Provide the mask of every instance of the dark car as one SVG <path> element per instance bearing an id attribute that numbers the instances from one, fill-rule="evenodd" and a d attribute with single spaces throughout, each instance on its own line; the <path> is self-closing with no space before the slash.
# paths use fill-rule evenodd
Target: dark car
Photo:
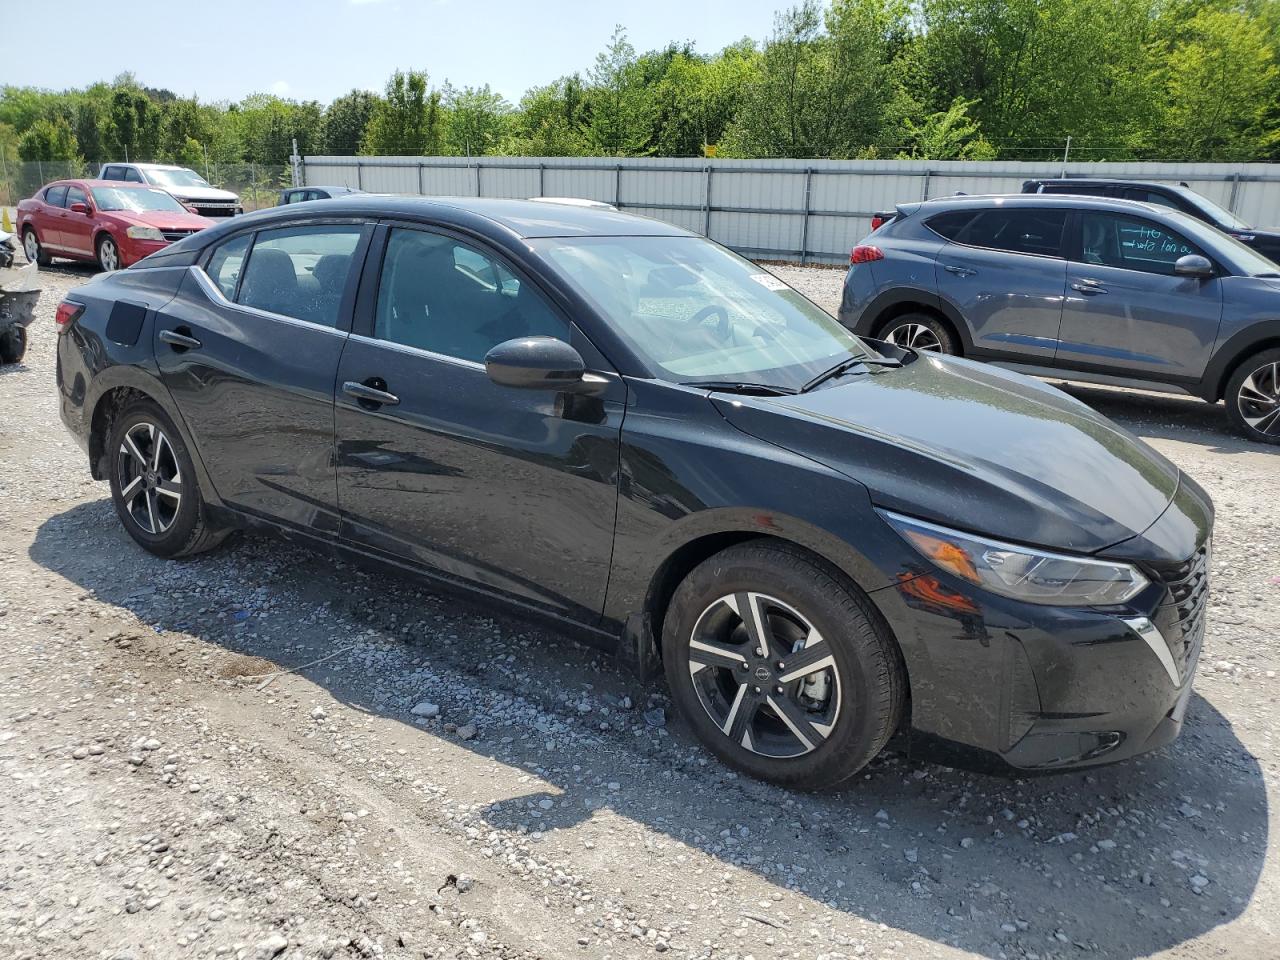
<path id="1" fill-rule="evenodd" d="M 1054 769 L 1119 760 L 1171 742 L 1182 725 L 1203 632 L 1212 506 L 1202 489 L 1144 443 L 1051 386 L 991 366 L 862 341 L 767 271 L 679 227 L 618 212 L 515 200 L 354 198 L 260 212 L 214 227 L 125 272 L 99 277 L 69 294 L 56 352 L 62 416 L 110 492 L 127 534 L 149 551 L 174 558 L 208 549 L 237 527 L 277 528 L 545 618 L 644 666 L 660 657 L 675 704 L 710 750 L 749 773 L 784 784 L 813 788 L 849 779 L 901 729 L 942 756 L 1005 769 Z"/>
<path id="2" fill-rule="evenodd" d="M 1182 183 L 1175 185 L 1155 182 L 1088 178 L 1064 178 L 1060 179 L 1037 179 L 1024 181 L 1022 193 L 1084 195 L 1133 200 L 1179 210 L 1207 223 L 1239 240 L 1273 261 L 1280 262 L 1280 228 L 1254 228 L 1231 212 Z"/>
<path id="3" fill-rule="evenodd" d="M 284 205 L 322 199 L 329 199 L 365 192 L 358 189 L 344 186 L 308 186 L 282 189 L 278 205 Z"/>
<path id="4" fill-rule="evenodd" d="M 948 198 L 898 206 L 897 215 L 853 249 L 839 313 L 841 321 L 858 335 L 888 339 L 901 346 L 973 357 L 1041 376 L 1189 394 L 1213 402 L 1225 399 L 1229 420 L 1250 439 L 1280 444 L 1280 267 L 1248 247 L 1185 213 L 1140 202 L 1087 197 L 1016 195 Z"/>

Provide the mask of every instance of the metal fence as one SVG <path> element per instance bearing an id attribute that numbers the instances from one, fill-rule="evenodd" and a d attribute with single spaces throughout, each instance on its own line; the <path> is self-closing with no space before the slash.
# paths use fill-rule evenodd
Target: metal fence
<path id="1" fill-rule="evenodd" d="M 280 190 L 291 183 L 291 171 L 287 165 L 229 164 L 210 163 L 197 165 L 197 171 L 214 185 L 235 192 L 241 197 L 247 211 L 274 205 L 278 200 Z M 52 181 L 95 177 L 101 166 L 98 162 L 78 161 L 35 161 L 16 163 L 6 162 L 0 156 L 0 206 L 15 206 L 21 199 L 32 196 L 42 186 Z"/>
<path id="2" fill-rule="evenodd" d="M 850 247 L 869 231 L 871 215 L 900 203 L 962 192 L 974 194 L 1019 192 L 1024 179 L 1066 175 L 1183 182 L 1253 224 L 1280 223 L 1280 164 L 1085 163 L 905 161 L 745 160 L 479 157 L 350 157 L 314 156 L 301 159 L 301 180 L 304 185 L 345 185 L 373 192 L 419 195 L 509 197 L 572 196 L 606 201 L 630 212 L 655 217 L 708 236 L 748 256 L 808 262 L 846 262 Z"/>

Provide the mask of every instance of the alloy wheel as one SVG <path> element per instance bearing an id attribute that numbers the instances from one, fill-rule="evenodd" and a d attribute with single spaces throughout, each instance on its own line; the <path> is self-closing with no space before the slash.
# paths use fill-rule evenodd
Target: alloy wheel
<path id="1" fill-rule="evenodd" d="M 23 237 L 23 249 L 28 262 L 33 263 L 37 261 L 39 254 L 39 243 L 34 231 L 28 228 Z"/>
<path id="2" fill-rule="evenodd" d="M 922 324 L 912 323 L 906 323 L 894 328 L 888 332 L 885 339 L 897 346 L 919 351 L 942 352 L 942 345 L 937 335 L 928 327 Z"/>
<path id="3" fill-rule="evenodd" d="M 795 608 L 763 593 L 739 592 L 718 598 L 698 616 L 689 642 L 688 668 L 698 699 L 710 718 L 732 742 L 756 754 L 777 759 L 797 757 L 814 751 L 832 734 L 841 710 L 841 685 L 832 649 L 811 622 Z"/>
<path id="4" fill-rule="evenodd" d="M 161 429 L 152 422 L 142 421 L 131 427 L 124 435 L 117 460 L 117 479 L 124 510 L 143 532 L 154 536 L 166 532 L 176 520 L 183 496 L 181 471 L 171 443 Z"/>
<path id="5" fill-rule="evenodd" d="M 1267 436 L 1280 436 L 1280 361 L 1263 365 L 1249 374 L 1240 385 L 1237 396 L 1239 411 L 1246 424 L 1253 429 Z"/>
<path id="6" fill-rule="evenodd" d="M 100 264 L 104 271 L 116 271 L 119 267 L 119 256 L 117 248 L 113 240 L 109 238 L 104 238 L 101 242 L 99 248 L 99 258 Z"/>

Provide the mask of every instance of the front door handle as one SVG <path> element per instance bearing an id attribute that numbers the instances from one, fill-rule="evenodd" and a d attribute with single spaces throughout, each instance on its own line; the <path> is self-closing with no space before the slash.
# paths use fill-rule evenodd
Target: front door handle
<path id="1" fill-rule="evenodd" d="M 1079 282 L 1073 282 L 1070 288 L 1078 292 L 1090 295 L 1105 294 L 1109 291 L 1100 286 L 1098 281 L 1084 280 Z"/>
<path id="2" fill-rule="evenodd" d="M 387 383 L 380 377 L 370 377 L 363 382 L 347 381 L 343 383 L 342 388 L 344 393 L 354 398 L 361 407 L 368 410 L 375 410 L 384 405 L 393 406 L 400 402 L 399 397 L 387 391 Z"/>
<path id="3" fill-rule="evenodd" d="M 945 265 L 944 269 L 948 272 L 961 277 L 965 277 L 975 275 L 977 271 L 973 269 L 957 265 Z"/>
<path id="4" fill-rule="evenodd" d="M 186 333 L 180 332 L 183 328 L 176 330 L 161 330 L 158 335 L 160 340 L 172 346 L 176 352 L 180 352 L 190 349 L 198 349 L 202 346 L 201 341 L 189 335 L 189 329 Z"/>

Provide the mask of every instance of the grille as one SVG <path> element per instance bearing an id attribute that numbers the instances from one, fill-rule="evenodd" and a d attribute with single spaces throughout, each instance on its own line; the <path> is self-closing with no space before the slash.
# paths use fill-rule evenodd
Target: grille
<path id="1" fill-rule="evenodd" d="M 181 230 L 170 230 L 162 231 L 164 237 L 167 241 L 174 242 L 185 238 L 197 231 L 193 230 L 179 229 Z"/>
<path id="2" fill-rule="evenodd" d="M 211 217 L 228 216 L 234 215 L 237 204 L 231 201 L 193 201 L 192 204 L 200 215 Z"/>
<path id="3" fill-rule="evenodd" d="M 1188 665 L 1198 656 L 1205 629 L 1207 603 L 1209 592 L 1209 550 L 1207 544 L 1198 549 L 1189 559 L 1179 564 L 1157 569 L 1168 591 L 1169 598 L 1161 607 L 1157 621 L 1167 640 L 1180 676 L 1185 679 Z"/>

